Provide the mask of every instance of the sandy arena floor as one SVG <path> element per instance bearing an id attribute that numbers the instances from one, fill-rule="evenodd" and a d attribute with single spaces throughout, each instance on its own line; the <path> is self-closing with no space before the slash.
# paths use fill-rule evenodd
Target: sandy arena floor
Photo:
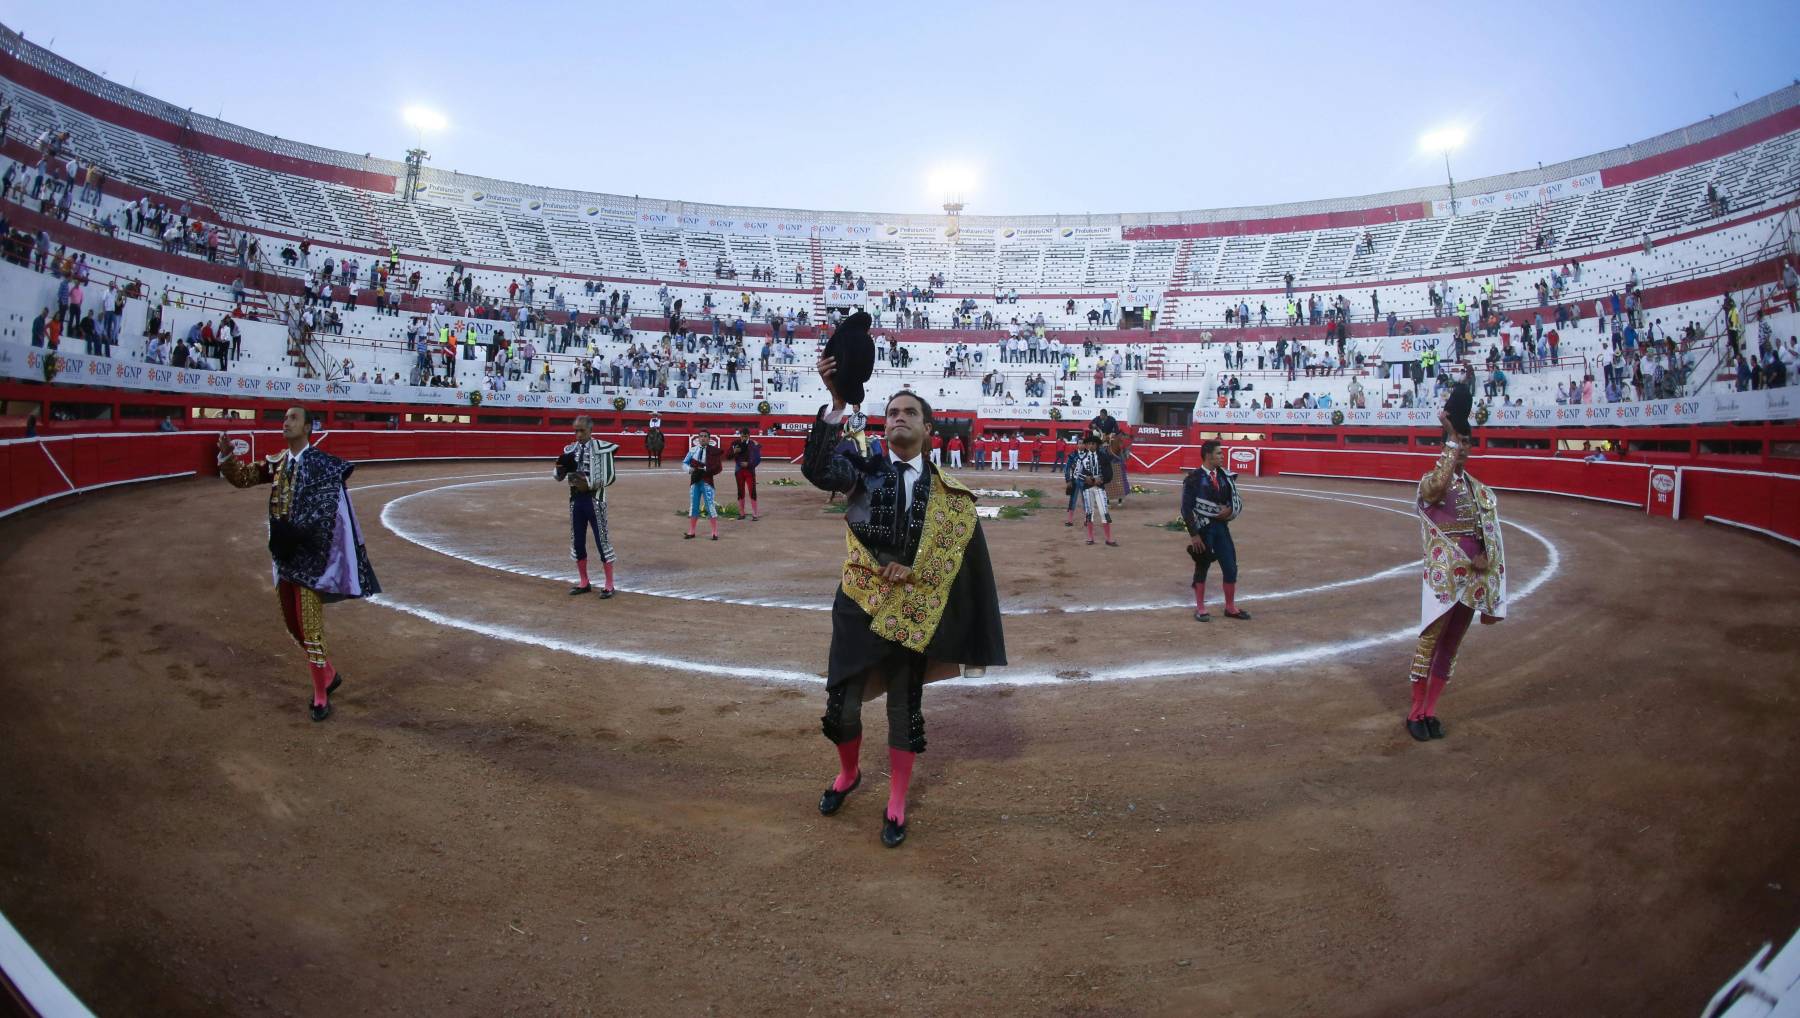
<path id="1" fill-rule="evenodd" d="M 1402 485 L 1246 477 L 1246 515 L 1234 525 L 1250 622 L 1192 622 L 1182 537 L 1154 526 L 1177 515 L 1169 477 L 1119 511 L 1116 549 L 1085 546 L 1054 493 L 1031 519 L 985 522 L 1006 609 L 1010 668 L 927 689 L 929 751 L 919 761 L 905 847 L 889 852 L 877 840 L 886 786 L 880 710 L 871 711 L 864 786 L 833 819 L 814 808 L 836 761 L 817 724 L 842 523 L 814 489 L 763 485 L 761 522 L 720 521 L 722 541 L 684 541 L 685 474 L 627 469 L 610 498 L 622 596 L 570 598 L 566 499 L 544 463 L 466 462 L 360 468 L 354 501 L 385 596 L 326 609 L 328 647 L 347 678 L 328 723 L 310 723 L 302 659 L 281 628 L 263 545 L 264 496 L 208 479 L 117 490 L 50 505 L 0 523 L 6 733 L 0 752 L 0 909 L 100 1015 L 349 1014 L 1692 1015 L 1757 946 L 1800 925 L 1800 554 L 1761 537 L 1566 499 L 1502 493 L 1513 617 L 1471 633 L 1441 710 L 1449 738 L 1420 746 L 1401 730 L 1417 598 L 1418 533 Z M 1061 487 L 1028 473 L 963 475 L 975 486 Z"/>

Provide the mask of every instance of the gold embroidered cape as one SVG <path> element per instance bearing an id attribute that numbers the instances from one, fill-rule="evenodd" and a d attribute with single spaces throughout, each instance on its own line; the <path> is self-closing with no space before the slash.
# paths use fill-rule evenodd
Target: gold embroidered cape
<path id="1" fill-rule="evenodd" d="M 854 535 L 846 531 L 847 551 L 842 580 L 843 592 L 872 617 L 870 627 L 874 635 L 923 653 L 937 631 L 952 586 L 962 567 L 964 553 L 976 530 L 975 496 L 967 487 L 939 471 L 934 471 L 928 505 L 910 582 L 892 584 L 879 578 L 880 563 Z"/>
<path id="2" fill-rule="evenodd" d="M 1424 557 L 1421 593 L 1421 630 L 1428 627 L 1455 604 L 1460 602 L 1474 609 L 1486 623 L 1505 618 L 1507 578 L 1496 496 L 1488 487 L 1464 473 L 1478 516 L 1480 533 L 1489 563 L 1487 571 L 1477 570 L 1454 537 L 1444 533 L 1425 512 L 1422 501 L 1418 504 Z"/>

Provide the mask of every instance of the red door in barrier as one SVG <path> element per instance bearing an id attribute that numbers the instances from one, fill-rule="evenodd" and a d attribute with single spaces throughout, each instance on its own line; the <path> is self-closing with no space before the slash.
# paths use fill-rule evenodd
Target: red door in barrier
<path id="1" fill-rule="evenodd" d="M 1650 469 L 1648 480 L 1648 492 L 1645 509 L 1650 515 L 1676 519 L 1680 518 L 1680 474 L 1678 468 L 1663 466 L 1655 466 Z"/>
<path id="2" fill-rule="evenodd" d="M 1255 448 L 1237 447 L 1229 450 L 1227 457 L 1228 469 L 1235 473 L 1244 474 L 1260 477 L 1260 450 Z"/>

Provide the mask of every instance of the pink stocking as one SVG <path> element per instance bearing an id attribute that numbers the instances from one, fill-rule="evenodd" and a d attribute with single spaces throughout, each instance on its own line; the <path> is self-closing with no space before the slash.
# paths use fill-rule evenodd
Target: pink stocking
<path id="1" fill-rule="evenodd" d="M 887 816 L 899 824 L 904 824 L 906 803 L 916 752 L 890 748 L 890 760 L 891 772 L 890 795 L 887 808 Z"/>
<path id="2" fill-rule="evenodd" d="M 1411 693 L 1411 709 L 1408 716 L 1408 721 L 1417 721 L 1426 716 L 1427 688 L 1430 680 L 1421 678 L 1415 678 L 1410 681 Z"/>
<path id="3" fill-rule="evenodd" d="M 836 747 L 840 763 L 840 771 L 832 785 L 833 790 L 841 792 L 846 791 L 856 781 L 859 774 L 859 757 L 862 738 L 859 734 L 855 739 L 837 745 Z"/>
<path id="4" fill-rule="evenodd" d="M 328 700 L 326 689 L 334 674 L 334 670 L 328 663 L 323 665 L 314 665 L 309 663 L 308 667 L 314 691 L 313 702 L 315 706 L 327 704 Z"/>

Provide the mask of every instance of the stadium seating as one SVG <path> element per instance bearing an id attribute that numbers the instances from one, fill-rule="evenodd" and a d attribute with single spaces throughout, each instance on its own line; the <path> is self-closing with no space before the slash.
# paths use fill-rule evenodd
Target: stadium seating
<path id="1" fill-rule="evenodd" d="M 490 304 L 512 311 L 511 286 L 529 286 L 535 310 L 558 326 L 573 312 L 589 323 L 616 291 L 629 298 L 633 343 L 661 345 L 665 291 L 695 331 L 710 333 L 744 317 L 752 361 L 771 314 L 823 321 L 833 265 L 864 278 L 883 333 L 901 324 L 886 295 L 942 279 L 933 300 L 902 299 L 928 328 L 902 331 L 912 361 L 904 371 L 885 364 L 877 377 L 1005 414 L 1004 398 L 983 404 L 978 376 L 1001 367 L 1014 413 L 1033 417 L 1079 390 L 1091 398 L 1093 369 L 1120 349 L 1145 358 L 1145 369 L 1121 373 L 1111 405 L 1127 418 L 1139 392 L 1195 391 L 1205 401 L 1238 341 L 1252 360 L 1278 340 L 1324 342 L 1322 325 L 1289 323 L 1286 300 L 1348 298 L 1352 356 L 1364 352 L 1363 367 L 1326 377 L 1238 371 L 1278 404 L 1306 393 L 1343 403 L 1355 377 L 1372 402 L 1402 397 L 1373 351 L 1389 328 L 1372 306 L 1421 332 L 1448 327 L 1428 292 L 1472 301 L 1489 284 L 1514 333 L 1541 312 L 1534 285 L 1564 272 L 1562 301 L 1591 323 L 1595 304 L 1635 278 L 1651 297 L 1649 318 L 1719 334 L 1718 300 L 1726 291 L 1760 307 L 1775 262 L 1791 244 L 1800 188 L 1800 85 L 1677 133 L 1533 174 L 1466 182 L 1453 210 L 1431 190 L 1267 209 L 1079 218 L 1078 224 L 965 216 L 951 229 L 942 218 L 800 213 L 799 234 L 766 233 L 775 211 L 667 205 L 423 170 L 420 189 L 405 194 L 403 165 L 295 143 L 199 117 L 101 78 L 0 28 L 0 98 L 13 108 L 4 152 L 27 168 L 38 139 L 63 135 L 68 153 L 107 172 L 107 193 L 57 229 L 57 242 L 88 252 L 95 281 L 140 279 L 153 300 L 170 293 L 165 330 L 238 308 L 246 333 L 242 368 L 271 373 L 411 374 L 418 362 L 407 331 L 479 328 L 518 333 L 512 321 L 470 320 L 447 290 L 453 267 L 461 267 Z M 153 238 L 121 234 L 125 249 L 83 235 L 143 196 L 252 234 L 266 257 L 241 302 L 228 286 L 234 268 L 166 258 Z M 308 272 L 353 258 L 366 271 L 393 253 L 399 262 L 391 287 L 402 314 L 376 314 L 365 295 L 316 346 L 294 358 L 285 324 Z M 1611 344 L 1580 325 L 1563 331 L 1563 365 L 1513 381 L 1508 396 L 1542 402 L 1595 367 Z M 1074 371 L 1001 362 L 997 342 L 1009 326 L 1038 320 L 1074 354 Z M 0 277 L 12 311 L 40 304 L 49 278 L 8 266 Z M 795 339 L 803 399 L 822 395 L 808 368 L 818 331 L 802 326 Z M 118 356 L 142 356 L 140 333 L 148 301 L 132 301 Z M 1156 331 L 1117 328 L 1121 307 L 1137 302 L 1156 314 Z M 1537 183 L 1566 176 L 1585 188 L 1517 201 Z M 971 377 L 945 377 L 945 365 L 957 343 L 969 347 Z M 541 353 L 560 385 L 577 359 L 574 352 Z M 1051 383 L 1046 397 L 1024 400 L 1022 381 L 1042 369 Z M 758 397 L 772 392 L 772 381 L 752 366 L 742 384 Z M 594 332 L 593 351 L 604 359 L 627 344 Z M 280 252 L 310 242 L 307 264 L 285 265 Z M 955 330 L 960 306 L 993 330 Z M 1251 324 L 1225 322 L 1240 302 L 1252 308 Z M 1090 314 L 1106 309 L 1113 319 L 1092 336 Z M 528 334 L 542 352 L 550 345 L 542 329 Z"/>

